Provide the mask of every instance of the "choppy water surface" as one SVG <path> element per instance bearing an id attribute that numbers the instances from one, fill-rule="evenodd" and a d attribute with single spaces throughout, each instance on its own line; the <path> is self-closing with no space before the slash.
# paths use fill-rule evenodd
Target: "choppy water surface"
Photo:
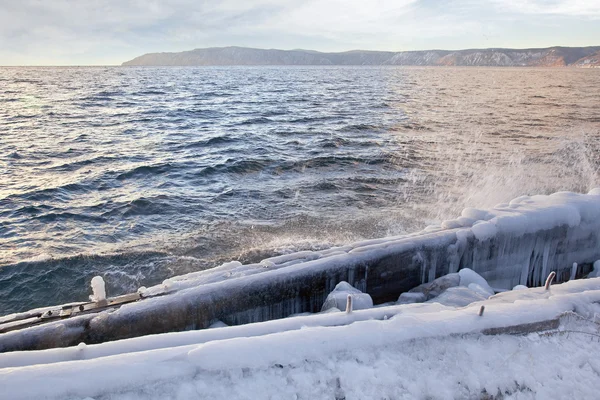
<path id="1" fill-rule="evenodd" d="M 252 261 L 293 250 L 321 248 L 356 240 L 417 230 L 442 219 L 456 216 L 464 206 L 490 206 L 523 194 L 548 193 L 559 190 L 585 191 L 600 184 L 600 70 L 564 69 L 290 67 L 220 68 L 0 68 L 0 313 L 87 298 L 90 277 L 102 273 L 107 281 L 109 293 L 114 295 L 156 283 L 172 275 L 212 267 L 226 260 Z"/>

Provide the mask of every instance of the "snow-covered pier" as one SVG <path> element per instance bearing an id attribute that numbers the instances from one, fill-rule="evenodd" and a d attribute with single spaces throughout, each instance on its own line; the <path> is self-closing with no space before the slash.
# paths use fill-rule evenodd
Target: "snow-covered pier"
<path id="1" fill-rule="evenodd" d="M 522 197 L 489 210 L 465 209 L 460 217 L 416 234 L 366 241 L 318 252 L 307 251 L 267 259 L 258 264 L 248 265 L 232 262 L 216 268 L 169 279 L 160 285 L 138 291 L 140 300 L 117 307 L 103 308 L 101 312 L 71 312 L 68 317 L 0 334 L 0 352 L 73 346 L 81 343 L 92 344 L 146 335 L 206 328 L 217 321 L 235 325 L 278 319 L 301 313 L 320 311 L 326 296 L 343 280 L 371 296 L 375 304 L 396 301 L 401 293 L 450 273 L 469 268 L 480 274 L 495 289 L 510 289 L 517 285 L 542 286 L 550 272 L 556 272 L 556 281 L 562 282 L 588 274 L 595 261 L 600 259 L 600 188 L 587 194 L 562 192 L 547 196 Z M 46 309 L 0 318 L 0 325 L 53 310 Z"/>

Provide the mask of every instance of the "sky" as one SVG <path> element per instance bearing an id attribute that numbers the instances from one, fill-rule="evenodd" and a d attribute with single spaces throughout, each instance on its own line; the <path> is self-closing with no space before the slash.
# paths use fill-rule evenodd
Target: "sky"
<path id="1" fill-rule="evenodd" d="M 0 0 L 0 65 L 109 65 L 118 64 L 148 52 L 181 51 L 207 47 L 234 46 L 287 49 L 307 49 L 323 51 L 342 51 L 360 49 L 389 51 L 504 47 L 515 48 L 600 45 L 600 0 L 277 0 Z"/>

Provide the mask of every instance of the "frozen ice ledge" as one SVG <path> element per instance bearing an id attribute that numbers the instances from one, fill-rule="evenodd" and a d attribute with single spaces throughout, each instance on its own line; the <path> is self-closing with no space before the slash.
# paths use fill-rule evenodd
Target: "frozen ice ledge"
<path id="1" fill-rule="evenodd" d="M 600 187 L 585 194 L 561 192 L 550 195 L 524 196 L 488 210 L 466 208 L 460 217 L 411 235 L 370 240 L 321 251 L 305 251 L 266 259 L 257 264 L 243 265 L 237 262 L 230 262 L 212 269 L 171 278 L 160 284 L 117 299 L 107 299 L 94 303 L 51 307 L 0 317 L 0 345 L 0 352 L 74 346 L 80 343 L 93 344 L 145 335 L 207 328 L 218 320 L 233 325 L 271 320 L 308 312 L 319 312 L 327 296 L 339 282 L 346 281 L 371 296 L 375 304 L 396 301 L 401 293 L 445 275 L 466 268 L 476 271 L 496 290 L 509 289 L 517 285 L 542 286 L 550 272 L 556 272 L 556 281 L 561 282 L 584 276 L 592 270 L 592 264 L 600 258 Z"/>

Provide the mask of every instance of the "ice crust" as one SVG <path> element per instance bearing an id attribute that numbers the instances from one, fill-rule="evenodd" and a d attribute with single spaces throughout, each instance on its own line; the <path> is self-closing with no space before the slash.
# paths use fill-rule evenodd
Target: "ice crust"
<path id="1" fill-rule="evenodd" d="M 93 293 L 90 297 L 90 300 L 96 302 L 106 300 L 106 296 L 105 283 L 101 276 L 94 276 L 91 281 L 91 285 Z"/>
<path id="2" fill-rule="evenodd" d="M 534 288 L 501 293 L 466 307 L 458 308 L 429 303 L 369 309 L 349 314 L 339 312 L 233 327 L 216 328 L 205 331 L 158 335 L 92 346 L 81 345 L 71 349 L 57 349 L 51 352 L 77 352 L 79 359 L 45 365 L 36 363 L 48 361 L 46 352 L 21 352 L 15 355 L 27 357 L 30 365 L 0 368 L 0 384 L 3 396 L 14 400 L 38 398 L 57 399 L 109 397 L 113 399 L 140 398 L 187 398 L 201 396 L 208 398 L 266 398 L 286 395 L 313 398 L 333 398 L 337 389 L 346 398 L 378 398 L 386 394 L 398 398 L 457 398 L 481 396 L 483 390 L 489 394 L 520 391 L 519 387 L 527 389 L 522 394 L 546 398 L 593 398 L 597 393 L 598 348 L 593 336 L 580 334 L 560 335 L 560 330 L 569 328 L 563 324 L 555 336 L 531 334 L 527 336 L 482 336 L 479 332 L 485 329 L 550 320 L 574 311 L 578 318 L 590 319 L 600 312 L 600 277 L 555 285 L 549 290 Z M 203 341 L 196 337 L 185 345 L 176 345 L 179 336 L 203 333 L 214 335 L 212 339 Z M 340 326 L 310 325 L 309 321 L 335 319 L 347 323 Z M 104 347 L 113 349 L 98 358 L 85 359 L 88 353 Z M 597 332 L 598 326 L 587 322 L 576 329 Z M 152 350 L 139 344 L 145 340 L 162 346 Z M 480 305 L 485 305 L 485 316 L 477 316 Z M 290 324 L 297 326 L 292 331 L 284 328 Z M 451 289 L 470 290 L 462 285 Z M 256 335 L 257 326 L 264 332 Z"/>

